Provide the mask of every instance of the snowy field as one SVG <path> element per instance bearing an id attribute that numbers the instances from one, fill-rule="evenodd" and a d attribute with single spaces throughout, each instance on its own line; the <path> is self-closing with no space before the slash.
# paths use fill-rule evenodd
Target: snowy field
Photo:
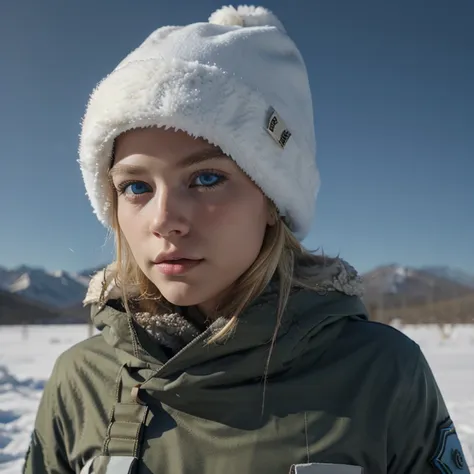
<path id="1" fill-rule="evenodd" d="M 27 333 L 20 327 L 10 327 L 0 326 L 0 474 L 20 474 L 41 393 L 57 356 L 72 345 L 89 336 L 87 326 L 38 326 L 28 328 Z M 402 328 L 406 334 L 420 344 L 432 367 L 448 405 L 457 428 L 469 464 L 474 467 L 474 325 L 455 327 L 442 334 L 438 327 L 423 326 Z"/>

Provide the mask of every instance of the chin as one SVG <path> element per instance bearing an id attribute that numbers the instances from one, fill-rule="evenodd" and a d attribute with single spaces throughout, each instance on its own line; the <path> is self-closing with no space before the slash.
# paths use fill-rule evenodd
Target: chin
<path id="1" fill-rule="evenodd" d="M 209 299 L 207 296 L 207 292 L 202 289 L 199 285 L 192 285 L 186 282 L 180 281 L 169 281 L 165 282 L 159 282 L 159 284 L 155 283 L 158 289 L 164 298 L 172 304 L 178 306 L 195 306 L 200 304 Z"/>

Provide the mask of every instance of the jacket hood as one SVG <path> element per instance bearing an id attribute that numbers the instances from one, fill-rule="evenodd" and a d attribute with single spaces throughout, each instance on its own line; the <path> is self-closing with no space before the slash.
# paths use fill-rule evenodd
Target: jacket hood
<path id="1" fill-rule="evenodd" d="M 91 311 L 93 323 L 101 332 L 106 342 L 114 348 L 121 363 L 131 367 L 149 369 L 162 379 L 170 381 L 179 378 L 182 382 L 203 384 L 208 387 L 226 384 L 244 383 L 250 379 L 280 373 L 321 355 L 342 330 L 344 321 L 354 318 L 367 319 L 367 311 L 360 298 L 362 291 L 361 279 L 355 270 L 343 260 L 334 258 L 329 266 L 320 267 L 324 274 L 319 291 L 297 288 L 293 289 L 279 327 L 275 343 L 272 348 L 272 341 L 277 325 L 278 289 L 276 283 L 271 283 L 267 288 L 239 317 L 239 323 L 231 335 L 223 342 L 207 345 L 206 341 L 226 322 L 220 317 L 206 329 L 191 335 L 190 342 L 176 354 L 170 357 L 165 350 L 166 343 L 162 335 L 163 330 L 171 334 L 185 333 L 188 328 L 183 328 L 179 322 L 182 315 L 178 312 L 160 316 L 161 324 L 157 337 L 151 336 L 144 323 L 154 315 L 127 314 L 119 304 L 120 292 L 113 280 L 108 284 L 108 276 L 113 275 L 114 267 L 110 265 L 92 278 L 84 303 L 92 305 Z"/>

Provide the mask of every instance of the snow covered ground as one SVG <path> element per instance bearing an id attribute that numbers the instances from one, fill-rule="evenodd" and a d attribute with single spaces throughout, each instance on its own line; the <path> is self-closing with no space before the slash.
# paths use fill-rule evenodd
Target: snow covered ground
<path id="1" fill-rule="evenodd" d="M 16 474 L 20 473 L 42 390 L 57 356 L 67 348 L 89 336 L 87 326 L 44 326 L 28 327 L 26 334 L 24 328 L 0 326 L 0 474 Z M 447 402 L 460 437 L 469 463 L 474 468 L 474 325 L 454 327 L 443 335 L 437 327 L 421 326 L 401 329 L 410 337 L 420 344 L 432 367 Z"/>

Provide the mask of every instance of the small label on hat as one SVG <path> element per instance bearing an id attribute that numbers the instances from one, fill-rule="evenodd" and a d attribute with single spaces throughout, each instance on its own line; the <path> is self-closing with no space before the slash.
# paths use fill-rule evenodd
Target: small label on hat
<path id="1" fill-rule="evenodd" d="M 285 147 L 292 134 L 287 128 L 283 120 L 274 109 L 271 109 L 270 114 L 266 128 L 268 132 L 277 143 L 283 148 Z"/>

